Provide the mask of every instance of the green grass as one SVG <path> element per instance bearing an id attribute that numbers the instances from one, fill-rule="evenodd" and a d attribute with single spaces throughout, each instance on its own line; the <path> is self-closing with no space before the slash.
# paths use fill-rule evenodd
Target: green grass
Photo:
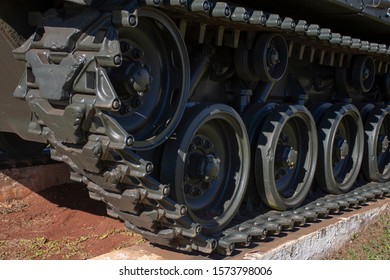
<path id="1" fill-rule="evenodd" d="M 349 243 L 343 248 L 338 252 L 331 256 L 330 259 L 339 259 L 362 260 L 390 260 L 390 215 L 388 214 L 382 216 L 374 222 L 368 226 L 365 230 L 352 236 Z"/>

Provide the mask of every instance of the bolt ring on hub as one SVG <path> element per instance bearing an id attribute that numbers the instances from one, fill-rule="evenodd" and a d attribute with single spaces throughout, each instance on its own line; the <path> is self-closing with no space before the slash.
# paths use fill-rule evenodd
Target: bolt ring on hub
<path id="1" fill-rule="evenodd" d="M 122 107 L 116 112 L 111 113 L 122 127 L 130 134 L 134 136 L 135 140 L 130 149 L 145 150 L 158 146 L 170 136 L 177 126 L 183 114 L 189 93 L 190 77 L 189 60 L 185 44 L 175 24 L 165 15 L 159 11 L 146 8 L 141 8 L 138 14 L 138 25 L 134 28 L 123 27 L 118 29 L 123 60 L 120 67 L 110 69 L 109 76 L 118 96 L 121 100 Z"/>
<path id="2" fill-rule="evenodd" d="M 167 141 L 163 156 L 161 176 L 161 181 L 170 184 L 172 188 L 172 195 L 177 202 L 186 205 L 188 209 L 188 215 L 196 222 L 202 225 L 203 232 L 211 234 L 220 231 L 231 221 L 238 209 L 244 196 L 248 179 L 250 162 L 249 142 L 245 127 L 240 117 L 230 106 L 220 104 L 212 105 L 197 105 L 187 110 L 183 119 L 177 130 L 174 138 L 172 137 Z"/>

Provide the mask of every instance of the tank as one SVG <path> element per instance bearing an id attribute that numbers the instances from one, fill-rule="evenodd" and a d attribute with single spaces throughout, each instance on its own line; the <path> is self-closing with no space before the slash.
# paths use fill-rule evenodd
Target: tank
<path id="1" fill-rule="evenodd" d="M 86 183 L 91 198 L 105 202 L 109 215 L 123 220 L 127 228 L 142 235 L 153 243 L 185 251 L 230 254 L 235 248 L 328 215 L 358 206 L 368 200 L 389 194 L 390 162 L 390 71 L 390 1 L 346 0 L 275 0 L 222 2 L 202 0 L 97 0 L 41 1 L 0 0 L 0 63 L 1 99 L 0 146 L 3 152 L 16 156 L 32 156 L 48 146 L 53 159 L 66 163 L 71 171 L 71 180 Z"/>

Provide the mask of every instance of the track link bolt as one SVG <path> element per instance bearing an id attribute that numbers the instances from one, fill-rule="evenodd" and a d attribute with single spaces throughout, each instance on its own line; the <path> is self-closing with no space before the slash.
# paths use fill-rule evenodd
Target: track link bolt
<path id="1" fill-rule="evenodd" d="M 117 110 L 119 110 L 121 105 L 119 100 L 117 99 L 115 99 L 112 103 L 112 109 Z"/>
<path id="2" fill-rule="evenodd" d="M 169 186 L 165 186 L 163 189 L 163 194 L 166 196 L 168 196 L 170 192 L 170 187 Z"/>
<path id="3" fill-rule="evenodd" d="M 127 137 L 126 141 L 126 145 L 128 146 L 132 146 L 133 145 L 135 140 L 133 136 L 131 135 Z"/>
<path id="4" fill-rule="evenodd" d="M 205 12 L 209 11 L 210 7 L 210 3 L 208 1 L 204 1 L 203 6 L 203 8 Z"/>
<path id="5" fill-rule="evenodd" d="M 154 169 L 154 167 L 152 163 L 148 163 L 146 166 L 146 168 L 145 168 L 147 173 L 152 173 Z"/>
<path id="6" fill-rule="evenodd" d="M 231 15 L 231 11 L 229 7 L 226 7 L 224 11 L 225 16 L 228 17 Z"/>
<path id="7" fill-rule="evenodd" d="M 137 24 L 137 17 L 134 15 L 130 15 L 128 20 L 129 24 L 131 27 L 135 27 Z"/>
<path id="8" fill-rule="evenodd" d="M 122 59 L 121 55 L 116 55 L 113 60 L 114 64 L 116 65 L 120 65 L 122 63 Z"/>
<path id="9" fill-rule="evenodd" d="M 101 154 L 102 150 L 101 144 L 100 143 L 96 145 L 93 147 L 93 153 L 95 156 L 99 156 Z"/>
<path id="10" fill-rule="evenodd" d="M 180 215 L 184 216 L 184 214 L 185 216 L 187 212 L 187 208 L 185 206 L 181 206 L 180 209 Z"/>

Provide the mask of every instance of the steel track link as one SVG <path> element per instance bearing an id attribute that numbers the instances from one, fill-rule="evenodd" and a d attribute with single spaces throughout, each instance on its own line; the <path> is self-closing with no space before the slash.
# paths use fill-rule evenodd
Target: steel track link
<path id="1" fill-rule="evenodd" d="M 239 37 L 241 32 L 274 32 L 283 34 L 289 42 L 289 56 L 291 56 L 294 46 L 298 45 L 300 58 L 309 53 L 312 61 L 316 51 L 321 51 L 321 65 L 326 52 L 331 54 L 331 61 L 335 62 L 335 53 L 340 52 L 349 55 L 360 54 L 364 54 L 376 57 L 388 61 L 383 65 L 378 65 L 379 72 L 383 71 L 387 73 L 390 56 L 390 46 L 373 42 L 370 42 L 333 32 L 328 28 L 323 28 L 316 24 L 310 24 L 304 20 L 298 20 L 274 14 L 239 6 L 225 2 L 220 2 L 200 0 L 189 1 L 175 0 L 166 1 L 158 0 L 144 0 L 140 3 L 147 6 L 158 7 L 169 13 L 171 17 L 180 20 L 180 31 L 184 37 L 188 22 L 200 24 L 199 43 L 203 43 L 204 37 L 207 27 L 218 27 L 218 34 L 216 41 L 217 46 L 222 45 L 224 33 L 227 31 L 234 33 L 232 45 L 237 48 Z M 338 65 L 343 65 L 344 54 L 339 58 Z"/>

